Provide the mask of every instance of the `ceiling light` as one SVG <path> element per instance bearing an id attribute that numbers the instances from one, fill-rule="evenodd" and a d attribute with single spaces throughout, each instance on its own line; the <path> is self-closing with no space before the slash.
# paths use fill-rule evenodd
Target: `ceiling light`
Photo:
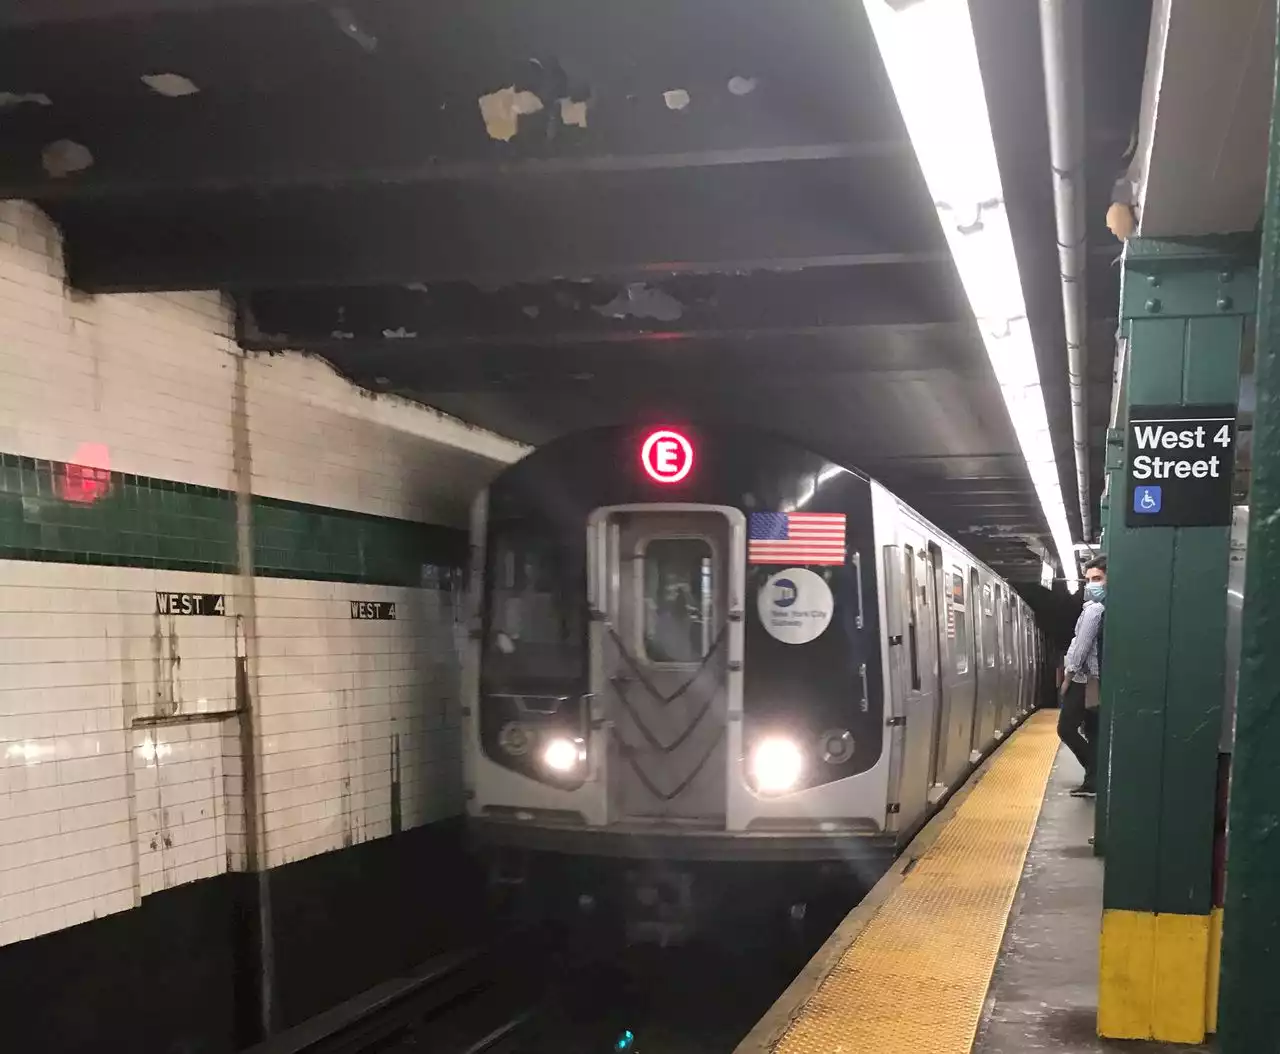
<path id="1" fill-rule="evenodd" d="M 972 309 L 1052 537 L 1069 591 L 1076 592 L 1078 573 L 1044 401 L 997 161 L 968 5 L 964 0 L 920 0 L 908 5 L 892 5 L 886 0 L 863 1 L 913 146 Z"/>

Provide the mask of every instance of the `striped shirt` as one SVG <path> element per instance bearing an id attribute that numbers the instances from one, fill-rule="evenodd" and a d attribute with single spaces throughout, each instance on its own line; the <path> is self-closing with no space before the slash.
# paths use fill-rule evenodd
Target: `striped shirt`
<path id="1" fill-rule="evenodd" d="M 1075 633 L 1064 662 L 1065 674 L 1078 683 L 1085 683 L 1089 677 L 1099 678 L 1099 657 L 1097 653 L 1097 640 L 1106 605 L 1093 600 L 1085 603 L 1076 624 Z"/>

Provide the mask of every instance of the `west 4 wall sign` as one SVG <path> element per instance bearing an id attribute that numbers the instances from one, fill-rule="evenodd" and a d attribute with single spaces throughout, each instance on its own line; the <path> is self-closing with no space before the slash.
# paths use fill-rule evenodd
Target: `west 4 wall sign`
<path id="1" fill-rule="evenodd" d="M 1131 406 L 1129 420 L 1126 477 L 1126 527 L 1169 527 L 1224 526 L 1230 525 L 1236 436 L 1236 406 L 1228 404 L 1206 404 L 1179 406 Z"/>

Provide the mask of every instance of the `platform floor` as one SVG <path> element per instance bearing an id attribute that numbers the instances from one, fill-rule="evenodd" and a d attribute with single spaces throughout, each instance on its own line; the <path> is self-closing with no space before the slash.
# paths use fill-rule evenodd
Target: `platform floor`
<path id="1" fill-rule="evenodd" d="M 1056 738 L 1056 711 L 1034 714 L 989 760 L 973 781 L 929 826 L 861 906 L 853 912 L 737 1050 L 737 1054 L 1019 1054 L 1030 1051 L 1088 1054 L 1127 1051 L 1192 1054 L 1208 1049 L 1101 1041 L 1095 1033 L 1103 865 L 1091 855 L 1092 802 L 1069 797 L 1083 773 Z"/>
<path id="2" fill-rule="evenodd" d="M 1029 1051 L 1093 1054 L 1128 1051 L 1146 1054 L 1202 1054 L 1215 1048 L 1105 1041 L 1096 1036 L 1099 922 L 1101 917 L 1103 866 L 1087 843 L 1093 832 L 1093 802 L 1070 797 L 1069 791 L 1083 776 L 1078 764 L 1065 748 L 1058 753 L 988 996 L 972 1054 L 1022 1054 Z"/>

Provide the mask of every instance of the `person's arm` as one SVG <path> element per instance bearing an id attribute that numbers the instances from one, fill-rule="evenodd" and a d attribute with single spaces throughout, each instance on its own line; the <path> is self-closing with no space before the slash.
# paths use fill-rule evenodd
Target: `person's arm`
<path id="1" fill-rule="evenodd" d="M 1103 613 L 1102 604 L 1091 604 L 1083 612 L 1074 638 L 1068 652 L 1064 663 L 1066 679 L 1070 680 L 1075 674 L 1085 669 L 1089 656 L 1096 641 Z"/>

